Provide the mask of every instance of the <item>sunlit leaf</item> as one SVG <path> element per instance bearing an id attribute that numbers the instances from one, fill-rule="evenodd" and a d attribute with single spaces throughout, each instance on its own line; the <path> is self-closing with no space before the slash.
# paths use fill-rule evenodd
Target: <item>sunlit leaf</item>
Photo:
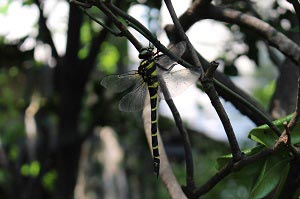
<path id="1" fill-rule="evenodd" d="M 278 138 L 278 137 L 274 131 L 270 129 L 268 125 L 265 124 L 265 125 L 260 126 L 255 128 L 251 130 L 248 136 L 248 137 L 256 142 L 257 142 L 264 145 L 269 148 L 273 148 L 274 145 Z M 292 116 L 292 114 L 284 118 L 277 120 L 273 122 L 282 132 L 284 129 L 283 123 L 285 122 L 289 122 L 291 120 Z M 293 144 L 299 143 L 300 141 L 300 134 L 298 133 L 293 133 L 292 131 L 291 136 L 291 140 Z M 298 126 L 297 124 L 293 131 L 295 132 L 299 132 L 300 128 L 299 124 Z"/>

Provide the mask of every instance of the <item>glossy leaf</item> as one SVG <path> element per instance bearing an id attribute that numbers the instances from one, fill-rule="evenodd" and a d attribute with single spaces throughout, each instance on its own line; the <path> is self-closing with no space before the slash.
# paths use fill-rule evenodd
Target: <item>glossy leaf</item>
<path id="1" fill-rule="evenodd" d="M 268 125 L 265 124 L 265 125 L 260 126 L 255 128 L 251 130 L 248 136 L 248 137 L 256 142 L 264 145 L 269 148 L 273 148 L 274 145 L 278 137 L 273 130 L 270 129 Z M 282 132 L 284 129 L 283 123 L 285 122 L 289 122 L 291 120 L 292 116 L 292 114 L 284 118 L 277 120 L 273 122 Z M 300 134 L 298 133 L 293 133 L 292 131 L 291 136 L 292 142 L 293 144 L 300 143 Z M 300 130 L 300 126 L 298 125 L 297 124 L 293 131 L 296 132 Z"/>
<path id="2" fill-rule="evenodd" d="M 280 180 L 284 173 L 285 172 L 281 172 L 287 168 L 285 167 L 289 167 L 288 163 L 289 159 L 286 159 L 273 164 L 272 163 L 270 168 L 267 168 L 269 163 L 270 166 L 270 162 L 266 162 L 256 183 L 250 194 L 250 198 L 253 199 L 259 199 L 264 197 L 270 193 L 278 184 Z"/>

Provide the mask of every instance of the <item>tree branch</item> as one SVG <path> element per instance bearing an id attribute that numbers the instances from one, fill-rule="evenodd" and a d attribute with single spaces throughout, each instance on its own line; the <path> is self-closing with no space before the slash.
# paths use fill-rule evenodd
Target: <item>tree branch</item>
<path id="1" fill-rule="evenodd" d="M 209 97 L 211 102 L 219 116 L 224 128 L 227 135 L 233 156 L 233 160 L 236 161 L 240 160 L 242 152 L 241 152 L 232 127 L 229 119 L 220 101 L 217 93 L 213 84 L 213 77 L 218 65 L 217 63 L 213 62 L 208 69 L 204 75 L 204 71 L 202 66 L 196 53 L 193 47 L 185 33 L 178 19 L 172 4 L 170 0 L 165 0 L 165 2 L 180 38 L 187 42 L 193 63 L 197 66 L 199 66 L 200 80 L 203 86 L 204 90 Z"/>
<path id="2" fill-rule="evenodd" d="M 233 130 L 232 126 L 225 110 L 221 102 L 214 86 L 213 79 L 213 77 L 218 65 L 218 63 L 214 62 L 213 61 L 208 69 L 207 69 L 205 74 L 201 80 L 202 85 L 205 92 L 207 94 L 211 101 L 211 103 L 215 109 L 222 123 L 228 139 L 231 148 L 231 152 L 233 156 L 233 161 L 237 161 L 241 159 L 242 157 L 242 153 L 240 149 Z"/>
<path id="3" fill-rule="evenodd" d="M 218 7 L 211 4 L 204 0 L 196 0 L 189 8 L 179 19 L 185 31 L 189 29 L 193 24 L 200 20 L 205 19 L 213 19 L 224 22 L 235 24 L 246 27 L 255 32 L 267 40 L 270 44 L 276 48 L 296 63 L 298 64 L 300 59 L 300 50 L 299 46 L 283 34 L 279 32 L 273 27 L 267 23 L 257 18 L 232 9 Z M 171 26 L 167 26 L 168 32 L 172 32 L 175 27 Z M 172 36 L 170 35 L 171 39 L 174 35 Z"/>
<path id="4" fill-rule="evenodd" d="M 103 3 L 100 1 L 98 1 L 95 5 L 109 18 L 113 21 L 114 25 L 116 25 L 118 29 L 122 32 L 123 35 L 127 37 L 127 38 L 135 47 L 139 52 L 142 48 L 142 45 L 140 43 L 128 30 L 117 18 L 115 14 Z"/>
<path id="5" fill-rule="evenodd" d="M 171 0 L 164 0 L 167 7 L 169 11 L 171 17 L 174 23 L 175 27 L 178 32 L 179 36 L 180 36 L 181 40 L 185 41 L 187 44 L 189 53 L 191 54 L 192 62 L 199 70 L 200 75 L 203 75 L 204 73 L 203 66 L 202 68 L 201 62 L 200 62 L 196 52 L 191 43 L 189 39 L 185 33 L 181 25 L 173 7 Z"/>
<path id="6" fill-rule="evenodd" d="M 34 2 L 35 2 L 38 8 L 40 13 L 39 21 L 39 25 L 40 31 L 39 33 L 40 35 L 42 30 L 43 31 L 45 32 L 41 33 L 45 35 L 44 41 L 45 41 L 50 45 L 52 52 L 53 58 L 54 56 L 57 60 L 59 57 L 59 56 L 56 48 L 53 41 L 50 30 L 49 29 L 46 24 L 47 19 L 45 18 L 43 14 L 43 10 L 42 8 L 39 0 L 35 0 Z"/>
<path id="7" fill-rule="evenodd" d="M 201 197 L 199 196 L 203 195 L 209 191 L 217 184 L 223 179 L 231 173 L 231 172 L 240 170 L 242 168 L 261 159 L 274 153 L 274 150 L 270 149 L 265 149 L 258 153 L 248 157 L 246 157 L 239 161 L 235 163 L 231 162 L 226 165 L 212 177 L 203 185 L 196 190 L 193 195 L 196 197 Z"/>

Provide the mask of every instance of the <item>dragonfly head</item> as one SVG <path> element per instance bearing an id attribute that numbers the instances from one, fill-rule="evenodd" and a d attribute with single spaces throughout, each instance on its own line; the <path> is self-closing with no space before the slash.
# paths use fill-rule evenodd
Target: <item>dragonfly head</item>
<path id="1" fill-rule="evenodd" d="M 155 49 L 152 47 L 145 47 L 147 48 L 142 48 L 139 53 L 139 59 L 151 59 L 153 57 L 154 53 L 153 50 Z"/>

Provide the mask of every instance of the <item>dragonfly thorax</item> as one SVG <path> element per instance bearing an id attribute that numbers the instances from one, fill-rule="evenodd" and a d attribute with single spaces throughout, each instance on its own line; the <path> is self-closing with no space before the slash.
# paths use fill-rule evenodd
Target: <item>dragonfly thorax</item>
<path id="1" fill-rule="evenodd" d="M 149 85 L 153 85 L 152 84 L 157 82 L 157 70 L 155 61 L 152 59 L 148 59 L 150 60 L 143 60 L 140 64 L 138 68 L 138 72 L 142 77 L 144 81 L 145 82 Z"/>

